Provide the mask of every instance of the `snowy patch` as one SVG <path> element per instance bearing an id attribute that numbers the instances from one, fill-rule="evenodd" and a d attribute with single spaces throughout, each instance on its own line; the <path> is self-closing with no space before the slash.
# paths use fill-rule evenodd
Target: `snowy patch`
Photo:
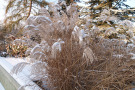
<path id="1" fill-rule="evenodd" d="M 112 55 L 117 58 L 122 58 L 124 56 L 122 54 L 118 54 L 116 55 Z"/>
<path id="2" fill-rule="evenodd" d="M 30 72 L 29 69 L 30 71 L 30 66 L 25 66 L 23 70 L 21 70 L 23 71 L 16 74 L 11 74 L 11 71 L 13 67 L 14 66 L 20 63 L 24 62 L 25 64 L 26 60 L 27 59 L 15 58 L 6 58 L 0 57 L 0 64 L 14 79 L 22 86 L 17 90 L 23 90 L 21 89 L 25 88 L 25 90 L 42 90 L 39 86 L 34 83 L 29 77 L 30 76 Z M 0 90 L 2 90 L 1 87 Z"/>
<path id="3" fill-rule="evenodd" d="M 134 53 L 130 53 L 128 54 L 132 55 L 131 59 L 135 59 L 135 54 Z"/>
<path id="4" fill-rule="evenodd" d="M 5 90 L 2 84 L 0 82 L 0 90 Z"/>

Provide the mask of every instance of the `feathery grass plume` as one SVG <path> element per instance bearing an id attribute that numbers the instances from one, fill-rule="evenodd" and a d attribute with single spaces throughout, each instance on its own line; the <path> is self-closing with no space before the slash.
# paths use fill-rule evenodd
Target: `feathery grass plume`
<path id="1" fill-rule="evenodd" d="M 51 54 L 52 54 L 52 58 L 56 58 L 57 53 L 60 52 L 61 52 L 61 46 L 63 45 L 60 45 L 64 43 L 65 42 L 60 39 L 57 39 L 59 40 L 52 45 L 52 49 Z"/>
<path id="2" fill-rule="evenodd" d="M 31 67 L 32 69 L 30 78 L 34 81 L 39 80 L 43 81 L 46 77 L 47 75 L 46 69 L 45 68 L 47 67 L 47 63 L 45 62 L 39 61 L 37 62 L 32 64 Z M 42 69 L 41 70 L 41 68 L 42 68 Z"/>
<path id="3" fill-rule="evenodd" d="M 12 68 L 10 73 L 13 74 L 17 74 L 23 70 L 26 65 L 28 65 L 30 64 L 26 62 L 22 62 L 20 63 L 19 63 Z"/>
<path id="4" fill-rule="evenodd" d="M 47 58 L 45 54 L 41 52 L 38 51 L 34 53 L 33 56 L 30 57 L 32 58 L 36 61 L 34 62 L 39 61 L 43 61 L 47 60 Z"/>
<path id="5" fill-rule="evenodd" d="M 37 52 L 43 52 L 42 48 L 40 44 L 37 44 L 31 51 L 31 56 L 29 57 L 33 57 L 34 53 Z"/>
<path id="6" fill-rule="evenodd" d="M 106 31 L 105 32 L 105 36 L 110 35 L 113 33 L 117 33 L 115 29 L 116 28 L 111 27 L 109 29 L 108 27 Z"/>
<path id="7" fill-rule="evenodd" d="M 91 63 L 93 63 L 95 56 L 92 50 L 88 47 L 87 46 L 84 50 L 83 54 L 83 58 L 85 58 L 88 64 Z"/>
<path id="8" fill-rule="evenodd" d="M 25 55 L 26 57 L 30 55 L 32 49 L 30 48 L 28 48 L 25 53 Z"/>

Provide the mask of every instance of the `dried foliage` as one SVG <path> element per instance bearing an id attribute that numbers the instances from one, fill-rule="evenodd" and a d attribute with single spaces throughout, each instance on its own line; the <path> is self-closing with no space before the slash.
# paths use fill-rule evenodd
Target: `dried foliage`
<path id="1" fill-rule="evenodd" d="M 25 36 L 30 39 L 31 37 L 37 34 L 41 37 L 41 42 L 36 43 L 35 44 L 33 40 L 33 47 L 29 47 L 27 54 L 30 54 L 30 62 L 32 66 L 31 77 L 32 80 L 41 81 L 45 86 L 45 88 L 49 88 L 51 90 L 127 90 L 132 89 L 135 85 L 134 86 L 135 76 L 135 70 L 134 61 L 129 53 L 133 52 L 122 39 L 106 39 L 99 34 L 99 28 L 93 25 L 93 28 L 90 28 L 89 25 L 84 25 L 86 30 L 80 29 L 80 27 L 76 26 L 76 22 L 78 19 L 78 15 L 76 11 L 75 6 L 70 6 L 66 9 L 66 13 L 60 9 L 59 4 L 54 6 L 50 6 L 49 10 L 42 9 L 39 16 L 33 16 L 27 19 L 27 24 L 28 24 L 25 28 Z M 110 31 L 115 31 L 115 27 L 110 27 L 103 33 L 110 34 Z M 109 20 L 104 18 L 103 22 L 107 22 Z M 24 68 L 24 63 L 21 64 Z"/>
<path id="2" fill-rule="evenodd" d="M 96 40 L 91 40 L 91 43 L 89 47 L 92 49 L 93 53 L 89 53 L 89 55 L 95 54 L 96 58 L 95 57 L 92 63 L 89 62 L 88 64 L 87 59 L 83 58 L 83 52 L 84 50 L 79 45 L 75 45 L 75 43 L 71 41 L 70 41 L 65 44 L 64 45 L 62 50 L 59 54 L 58 52 L 56 59 L 52 59 L 47 61 L 47 68 L 48 74 L 47 81 L 48 87 L 52 90 L 98 90 L 107 89 L 116 90 L 120 90 L 125 89 L 123 90 L 128 90 L 134 87 L 134 83 L 135 77 L 134 79 L 135 74 L 133 60 L 130 59 L 131 56 L 127 55 L 127 53 L 123 50 L 122 52 L 121 48 L 121 44 L 115 47 L 117 48 L 114 48 L 112 44 L 112 43 L 109 42 L 109 45 L 107 49 L 105 49 L 104 45 L 100 44 L 103 43 L 108 43 L 101 40 L 99 40 L 98 44 Z M 114 55 L 114 52 L 117 52 L 117 54 Z M 127 47 L 123 47 L 123 49 L 125 48 Z M 123 55 L 123 57 L 121 56 L 119 55 Z"/>
<path id="3" fill-rule="evenodd" d="M 94 90 L 102 89 L 106 89 L 119 90 L 124 89 L 124 90 L 133 88 L 135 86 L 132 86 L 134 82 L 134 74 L 135 76 L 134 70 L 135 68 L 133 67 L 134 65 L 129 62 L 134 62 L 130 59 L 130 55 L 126 52 L 126 45 L 124 46 L 120 46 L 124 44 L 121 43 L 120 45 L 120 40 L 117 44 L 115 43 L 119 41 L 117 40 L 112 42 L 102 41 L 104 40 L 99 40 L 98 44 L 95 40 L 90 43 L 92 43 L 91 47 L 96 56 L 98 61 L 95 64 L 94 62 L 91 70 L 95 70 L 92 72 L 96 73 L 92 76 L 94 76 L 93 80 L 95 81 L 95 84 L 93 84 L 91 89 Z M 103 44 L 101 43 L 105 43 L 105 45 Z M 106 45 L 108 46 L 105 46 Z"/>
<path id="4" fill-rule="evenodd" d="M 52 90 L 56 89 L 57 90 L 72 90 L 78 87 L 81 88 L 82 88 L 82 86 L 80 87 L 79 83 L 81 82 L 81 71 L 84 67 L 85 69 L 85 64 L 83 64 L 87 62 L 84 62 L 82 57 L 83 53 L 83 51 L 80 47 L 79 45 L 75 45 L 71 43 L 73 42 L 67 42 L 63 45 L 62 49 L 63 48 L 61 52 L 59 53 L 57 53 L 57 57 L 55 59 L 51 59 L 47 61 L 47 70 L 48 76 L 47 81 L 48 87 Z"/>
<path id="5" fill-rule="evenodd" d="M 17 45 L 9 44 L 6 49 L 7 49 L 7 53 L 11 56 L 18 57 L 18 56 L 23 57 L 25 57 L 25 51 L 27 50 L 27 46 L 21 45 Z"/>
<path id="6" fill-rule="evenodd" d="M 6 48 L 5 44 L 6 46 L 6 38 L 5 37 L 8 32 L 7 31 L 5 27 L 3 26 L 5 25 L 0 24 L 0 55 L 1 53 L 1 52 L 6 51 L 5 46 Z"/>

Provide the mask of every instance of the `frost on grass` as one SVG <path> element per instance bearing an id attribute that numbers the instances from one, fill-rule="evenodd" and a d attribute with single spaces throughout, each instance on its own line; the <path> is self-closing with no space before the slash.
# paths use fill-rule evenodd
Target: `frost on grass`
<path id="1" fill-rule="evenodd" d="M 61 44 L 63 44 L 65 42 L 60 39 L 57 39 L 59 40 L 52 45 L 52 49 L 51 54 L 52 54 L 52 58 L 56 58 L 57 53 L 60 52 L 61 52 L 62 46 L 61 48 Z"/>
<path id="2" fill-rule="evenodd" d="M 93 90 L 100 89 L 104 89 L 108 86 L 107 88 L 116 89 L 123 89 L 122 85 L 129 84 L 130 80 L 129 78 L 132 72 L 129 68 L 133 69 L 131 63 L 133 58 L 134 54 L 132 54 L 134 47 L 134 33 L 133 29 L 132 22 L 128 21 L 119 21 L 118 18 L 112 15 L 111 14 L 109 9 L 105 9 L 98 18 L 90 19 L 90 16 L 83 16 L 83 21 L 81 17 L 78 22 L 78 15 L 77 10 L 75 4 L 68 6 L 64 6 L 66 7 L 63 11 L 60 5 L 64 4 L 60 3 L 59 5 L 54 5 L 50 4 L 48 9 L 42 8 L 40 11 L 38 16 L 33 16 L 28 18 L 24 33 L 26 38 L 28 38 L 28 45 L 30 45 L 29 42 L 31 41 L 32 46 L 29 46 L 26 53 L 30 57 L 29 64 L 31 65 L 32 69 L 30 78 L 33 80 L 40 80 L 43 82 L 47 82 L 47 87 L 53 90 L 60 90 L 58 89 L 68 90 L 79 89 L 77 90 L 89 89 Z M 16 70 L 13 72 L 21 71 L 23 67 L 24 69 L 25 63 L 20 64 L 21 68 L 17 68 L 21 70 Z M 125 67 L 125 63 L 129 65 Z M 122 71 L 124 70 L 128 70 L 128 72 Z M 133 45 L 129 45 L 130 42 Z M 17 64 L 16 68 L 19 66 Z"/>
<path id="3" fill-rule="evenodd" d="M 27 19 L 27 21 L 26 25 L 24 29 L 24 37 L 23 37 L 19 40 L 16 39 L 13 43 L 16 44 L 25 42 L 28 47 L 27 51 L 24 53 L 30 58 L 28 62 L 29 63 L 20 63 L 14 66 L 13 70 L 12 68 L 12 73 L 15 74 L 17 74 L 22 71 L 25 66 L 30 65 L 31 69 L 31 74 L 30 78 L 33 80 L 38 80 L 45 81 L 45 79 L 47 75 L 46 66 L 47 68 L 47 62 L 52 59 L 54 59 L 58 56 L 56 55 L 61 52 L 63 48 L 62 49 L 64 43 L 70 40 L 73 29 L 75 26 L 78 19 L 78 15 L 76 7 L 74 4 L 72 6 L 68 6 L 65 11 L 61 9 L 61 6 L 59 5 L 51 5 L 50 3 L 48 10 L 44 8 L 41 9 L 38 16 L 32 16 Z M 84 34 L 84 30 L 82 30 L 77 33 L 80 35 L 76 36 L 81 40 L 85 37 Z"/>

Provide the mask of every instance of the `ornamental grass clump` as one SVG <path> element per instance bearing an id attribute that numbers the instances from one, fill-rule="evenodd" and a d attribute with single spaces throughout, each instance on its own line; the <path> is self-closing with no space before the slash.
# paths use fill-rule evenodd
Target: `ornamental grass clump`
<path id="1" fill-rule="evenodd" d="M 127 46 L 125 42 L 120 39 L 113 39 L 105 38 L 100 36 L 98 30 L 101 30 L 94 26 L 92 30 L 88 30 L 80 29 L 80 27 L 76 25 L 78 19 L 78 15 L 77 10 L 74 5 L 68 6 L 65 11 L 61 10 L 59 5 L 50 5 L 48 10 L 44 9 L 41 10 L 41 15 L 29 17 L 27 21 L 27 26 L 25 26 L 25 35 L 31 40 L 33 40 L 33 46 L 29 47 L 26 54 L 30 57 L 28 64 L 24 63 L 19 63 L 24 69 L 24 65 L 31 65 L 31 73 L 30 77 L 33 81 L 37 82 L 38 81 L 43 83 L 39 86 L 43 86 L 45 90 L 47 88 L 51 90 L 109 90 L 128 90 L 134 88 L 135 76 L 135 66 L 134 61 L 129 53 L 129 52 L 133 52 Z M 41 36 L 39 42 L 38 42 L 30 38 L 37 35 Z M 110 34 L 113 29 L 115 32 L 115 28 L 108 28 L 108 32 L 105 34 Z M 21 70 L 16 70 L 19 65 L 13 70 L 19 71 Z M 75 11 L 72 13 L 70 12 Z"/>
<path id="2" fill-rule="evenodd" d="M 71 41 L 65 42 L 67 43 L 63 45 L 62 50 L 60 53 L 57 53 L 57 57 L 55 59 L 51 59 L 47 61 L 47 70 L 48 76 L 46 82 L 47 80 L 47 86 L 52 90 L 100 90 L 105 89 L 120 90 L 124 89 L 124 90 L 133 88 L 135 86 L 133 85 L 135 78 L 134 79 L 135 73 L 134 69 L 135 70 L 133 62 L 135 62 L 130 59 L 131 56 L 127 55 L 126 53 L 121 51 L 119 52 L 116 51 L 115 47 L 113 50 L 112 46 L 109 47 L 107 47 L 111 49 L 105 49 L 103 45 L 101 45 L 101 40 L 98 44 L 95 40 L 91 41 L 94 42 L 88 47 L 94 52 L 89 53 L 89 55 L 93 55 L 95 56 L 92 62 L 87 60 L 85 56 L 84 58 L 83 55 L 84 49 L 78 45 Z M 113 52 L 118 52 L 117 53 L 116 57 Z M 117 46 L 117 48 L 120 48 L 120 46 Z M 111 42 L 110 45 L 112 44 Z"/>
<path id="3" fill-rule="evenodd" d="M 81 77 L 80 79 L 81 71 L 84 67 L 85 69 L 84 63 L 85 63 L 87 62 L 83 62 L 82 56 L 83 54 L 83 50 L 78 46 L 80 45 L 73 46 L 72 42 L 67 42 L 63 45 L 62 50 L 60 53 L 57 53 L 57 57 L 53 59 L 48 60 L 47 63 L 48 67 L 47 68 L 48 77 L 47 79 L 48 87 L 52 89 L 52 90 L 56 89 L 57 90 L 72 90 L 76 88 L 80 88 L 80 89 L 83 88 L 82 86 L 80 87 L 79 83 L 81 82 Z"/>

